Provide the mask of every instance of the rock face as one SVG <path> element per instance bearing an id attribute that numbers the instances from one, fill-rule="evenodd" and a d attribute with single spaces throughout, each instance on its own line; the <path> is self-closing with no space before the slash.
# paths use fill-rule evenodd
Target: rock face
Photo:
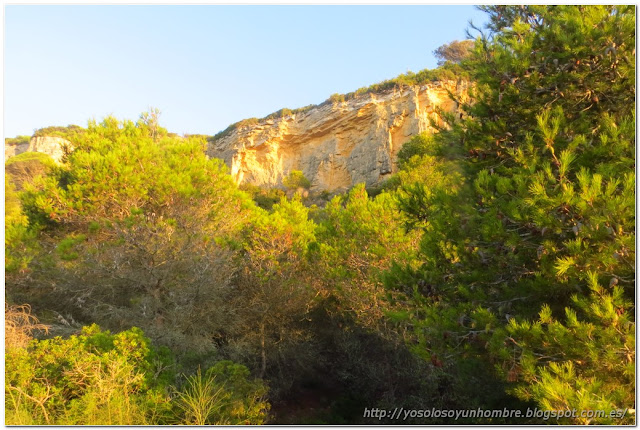
<path id="1" fill-rule="evenodd" d="M 50 155 L 55 162 L 60 162 L 65 152 L 65 148 L 69 147 L 71 143 L 67 140 L 61 137 L 41 136 L 34 136 L 27 142 L 23 142 L 15 145 L 5 144 L 5 161 L 12 157 L 25 152 L 40 152 Z"/>
<path id="2" fill-rule="evenodd" d="M 466 82 L 446 81 L 376 93 L 364 94 L 344 102 L 324 103 L 305 112 L 273 120 L 263 120 L 254 125 L 241 126 L 210 143 L 207 152 L 209 156 L 223 159 L 229 167 L 236 182 L 267 186 L 279 186 L 291 170 L 301 170 L 312 183 L 312 190 L 334 190 L 347 188 L 359 183 L 373 186 L 395 171 L 397 155 L 403 144 L 419 133 L 433 131 L 430 120 L 442 123 L 437 109 L 449 112 L 456 112 L 459 106 L 449 97 L 448 90 L 461 99 L 466 99 L 468 87 Z"/>

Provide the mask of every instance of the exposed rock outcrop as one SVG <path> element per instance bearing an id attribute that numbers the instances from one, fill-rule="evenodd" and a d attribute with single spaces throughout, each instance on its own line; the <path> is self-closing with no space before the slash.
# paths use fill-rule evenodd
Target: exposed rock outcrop
<path id="1" fill-rule="evenodd" d="M 9 144 L 5 143 L 5 161 L 12 157 L 25 152 L 40 152 L 50 155 L 53 160 L 59 163 L 67 149 L 70 148 L 71 142 L 61 137 L 45 136 L 34 136 L 27 142 L 22 142 L 15 144 Z"/>
<path id="2" fill-rule="evenodd" d="M 230 168 L 233 177 L 239 183 L 248 183 L 264 186 L 278 186 L 291 170 L 301 170 L 316 190 L 334 190 L 347 188 L 358 183 L 374 185 L 395 172 L 397 155 L 403 144 L 413 136 L 425 131 L 433 131 L 430 121 L 442 122 L 437 109 L 454 113 L 459 107 L 449 96 L 449 91 L 462 99 L 466 98 L 468 87 L 467 82 L 436 82 L 421 86 L 399 88 L 381 93 L 370 93 L 361 95 L 344 102 L 324 103 L 306 111 L 276 119 L 266 119 L 252 125 L 240 126 L 209 143 L 208 156 L 222 158 Z"/>

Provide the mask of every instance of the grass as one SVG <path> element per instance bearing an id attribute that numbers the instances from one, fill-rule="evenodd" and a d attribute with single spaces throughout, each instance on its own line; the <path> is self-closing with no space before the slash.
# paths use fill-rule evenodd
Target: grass
<path id="1" fill-rule="evenodd" d="M 204 425 L 213 424 L 214 417 L 222 406 L 225 396 L 223 386 L 219 386 L 215 382 L 215 376 L 211 375 L 203 376 L 199 367 L 196 375 L 188 376 L 184 390 L 177 393 L 176 403 L 178 407 L 184 415 L 186 420 L 185 424 L 194 425 Z"/>

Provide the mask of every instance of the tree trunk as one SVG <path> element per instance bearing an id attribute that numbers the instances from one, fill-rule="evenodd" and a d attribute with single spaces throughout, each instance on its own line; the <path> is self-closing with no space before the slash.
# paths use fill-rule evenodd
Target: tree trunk
<path id="1" fill-rule="evenodd" d="M 263 322 L 260 327 L 261 343 L 261 366 L 260 379 L 264 378 L 264 376 L 266 372 L 266 359 L 265 338 L 265 326 L 264 322 Z"/>

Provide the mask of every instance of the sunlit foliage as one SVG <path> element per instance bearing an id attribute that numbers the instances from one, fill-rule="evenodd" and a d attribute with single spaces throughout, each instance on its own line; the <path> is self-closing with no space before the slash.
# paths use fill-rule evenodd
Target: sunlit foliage
<path id="1" fill-rule="evenodd" d="M 470 117 L 453 123 L 437 139 L 452 148 L 447 157 L 458 162 L 464 174 L 456 193 L 447 198 L 417 186 L 401 200 L 414 225 L 425 225 L 420 257 L 425 261 L 421 270 L 403 273 L 424 289 L 414 290 L 414 303 L 420 303 L 421 316 L 410 318 L 428 355 L 452 350 L 469 360 L 477 358 L 496 364 L 497 372 L 511 387 L 507 391 L 544 409 L 633 409 L 634 351 L 633 289 L 635 277 L 635 158 L 634 74 L 635 70 L 634 8 L 625 6 L 485 6 L 490 18 L 490 33 L 479 38 L 469 58 L 463 62 L 476 84 L 473 102 L 463 107 Z M 587 424 L 579 419 L 567 422 Z M 612 423 L 596 419 L 591 423 Z"/>

